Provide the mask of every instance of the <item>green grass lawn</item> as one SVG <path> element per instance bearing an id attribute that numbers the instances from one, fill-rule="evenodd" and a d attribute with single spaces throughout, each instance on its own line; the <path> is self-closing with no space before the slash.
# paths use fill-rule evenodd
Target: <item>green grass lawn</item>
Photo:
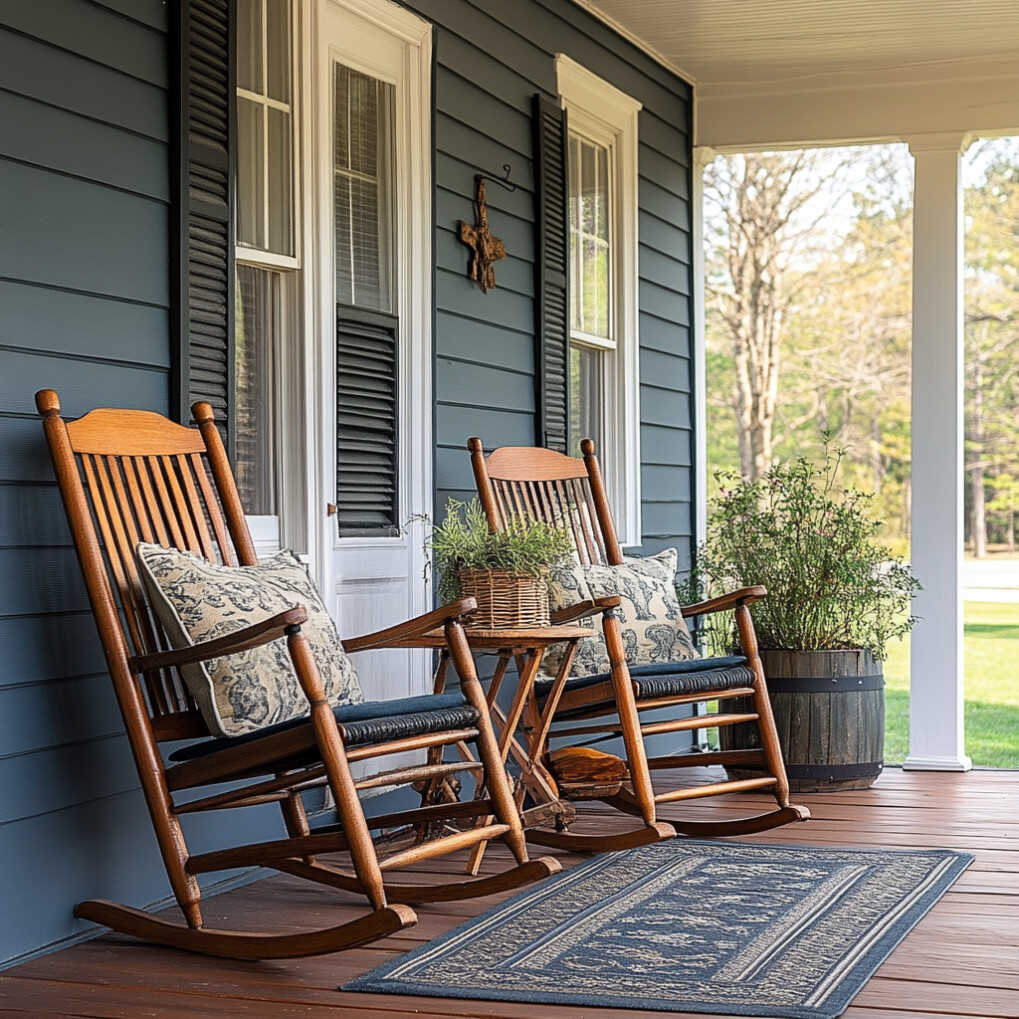
<path id="1" fill-rule="evenodd" d="M 965 705 L 966 749 L 975 765 L 1019 768 L 1019 604 L 980 602 L 965 602 Z M 886 731 L 885 758 L 887 763 L 901 763 L 908 753 L 909 649 L 907 640 L 892 647 L 884 667 L 886 683 Z"/>

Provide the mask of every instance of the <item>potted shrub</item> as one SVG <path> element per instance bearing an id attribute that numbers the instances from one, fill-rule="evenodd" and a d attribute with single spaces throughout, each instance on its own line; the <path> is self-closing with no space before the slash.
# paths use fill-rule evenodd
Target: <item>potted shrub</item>
<path id="1" fill-rule="evenodd" d="M 517 520 L 498 532 L 490 532 L 482 505 L 476 499 L 468 502 L 450 499 L 444 520 L 433 529 L 427 544 L 430 559 L 440 575 L 440 598 L 445 602 L 472 595 L 479 604 L 472 624 L 484 628 L 501 629 L 549 625 L 548 568 L 567 562 L 572 552 L 573 544 L 565 529 L 539 521 L 527 522 Z"/>
<path id="2" fill-rule="evenodd" d="M 791 785 L 795 791 L 870 787 L 882 769 L 884 740 L 884 685 L 882 665 L 890 642 L 907 634 L 915 621 L 909 606 L 919 586 L 908 565 L 878 541 L 879 523 L 868 514 L 870 496 L 856 489 L 839 489 L 836 484 L 841 456 L 826 445 L 822 465 L 815 466 L 804 458 L 772 468 L 755 484 L 731 474 L 719 474 L 720 492 L 709 514 L 706 539 L 700 553 L 699 570 L 714 590 L 761 583 L 769 595 L 751 608 Z M 719 730 L 722 749 L 742 749 L 753 745 L 752 727 L 734 726 Z M 733 646 L 735 635 L 716 632 L 708 635 L 717 648 Z"/>

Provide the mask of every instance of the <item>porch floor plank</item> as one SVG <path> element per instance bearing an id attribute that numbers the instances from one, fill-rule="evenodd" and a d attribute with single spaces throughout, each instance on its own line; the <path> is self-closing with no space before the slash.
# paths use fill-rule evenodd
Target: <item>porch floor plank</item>
<path id="1" fill-rule="evenodd" d="M 755 835 L 751 840 L 832 846 L 935 847 L 964 849 L 976 854 L 974 865 L 918 925 L 867 984 L 845 1015 L 850 1019 L 930 1019 L 966 1016 L 999 1019 L 1019 1017 L 1019 772 L 921 773 L 890 769 L 872 790 L 838 794 L 800 794 L 794 799 L 809 806 L 815 819 L 808 824 Z M 661 1017 L 664 1013 L 337 992 L 339 984 L 439 934 L 501 900 L 507 893 L 478 900 L 418 907 L 419 925 L 373 945 L 325 957 L 256 964 L 204 958 L 108 935 L 0 973 L 0 1017 L 37 1016 L 135 1017 L 204 1016 L 350 1017 L 364 1019 L 406 1019 L 411 1015 L 497 1019 Z M 205 901 L 206 923 L 245 929 L 301 929 L 339 923 L 360 913 L 356 898 L 279 875 Z M 665 805 L 659 814 L 664 819 L 747 815 L 768 804 L 767 796 L 743 794 L 707 801 Z M 581 805 L 578 827 L 601 830 L 631 823 L 598 803 Z M 438 881 L 463 867 L 456 859 L 427 861 L 413 868 L 417 880 Z M 655 782 L 662 788 L 712 779 L 711 771 L 659 772 Z M 495 845 L 484 858 L 483 874 L 504 866 L 508 853 Z M 558 854 L 567 867 L 582 859 L 574 854 Z"/>

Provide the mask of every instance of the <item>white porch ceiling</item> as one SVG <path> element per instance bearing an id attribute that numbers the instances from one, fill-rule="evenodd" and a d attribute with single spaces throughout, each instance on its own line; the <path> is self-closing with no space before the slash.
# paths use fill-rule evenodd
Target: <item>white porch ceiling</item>
<path id="1" fill-rule="evenodd" d="M 582 5 L 605 19 L 695 84 L 701 119 L 700 142 L 717 145 L 900 136 L 910 132 L 1019 130 L 1019 0 L 578 0 Z M 796 125 L 790 121 L 810 112 L 803 107 L 806 99 L 825 113 L 823 121 Z M 763 104 L 766 96 L 774 103 L 779 96 L 785 111 L 767 110 Z M 738 101 L 747 108 L 742 117 L 733 105 Z"/>

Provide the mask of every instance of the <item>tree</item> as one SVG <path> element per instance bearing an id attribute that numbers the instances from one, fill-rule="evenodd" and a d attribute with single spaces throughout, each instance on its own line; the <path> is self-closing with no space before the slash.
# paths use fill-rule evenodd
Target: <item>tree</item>
<path id="1" fill-rule="evenodd" d="M 733 369 L 731 403 L 735 415 L 740 469 L 745 480 L 756 480 L 773 464 L 774 434 L 782 357 L 782 337 L 791 311 L 818 262 L 817 224 L 825 218 L 838 191 L 832 184 L 846 169 L 846 159 L 833 160 L 815 151 L 767 153 L 718 158 L 704 176 L 708 249 L 706 286 L 710 299 L 709 313 L 727 337 Z"/>
<path id="2" fill-rule="evenodd" d="M 969 537 L 976 557 L 985 557 L 991 535 L 1014 548 L 1014 528 L 1011 504 L 1014 498 L 1012 477 L 1019 459 L 1019 382 L 1016 362 L 1019 351 L 1019 138 L 982 141 L 966 155 L 971 178 L 966 189 L 966 428 L 965 459 Z"/>

